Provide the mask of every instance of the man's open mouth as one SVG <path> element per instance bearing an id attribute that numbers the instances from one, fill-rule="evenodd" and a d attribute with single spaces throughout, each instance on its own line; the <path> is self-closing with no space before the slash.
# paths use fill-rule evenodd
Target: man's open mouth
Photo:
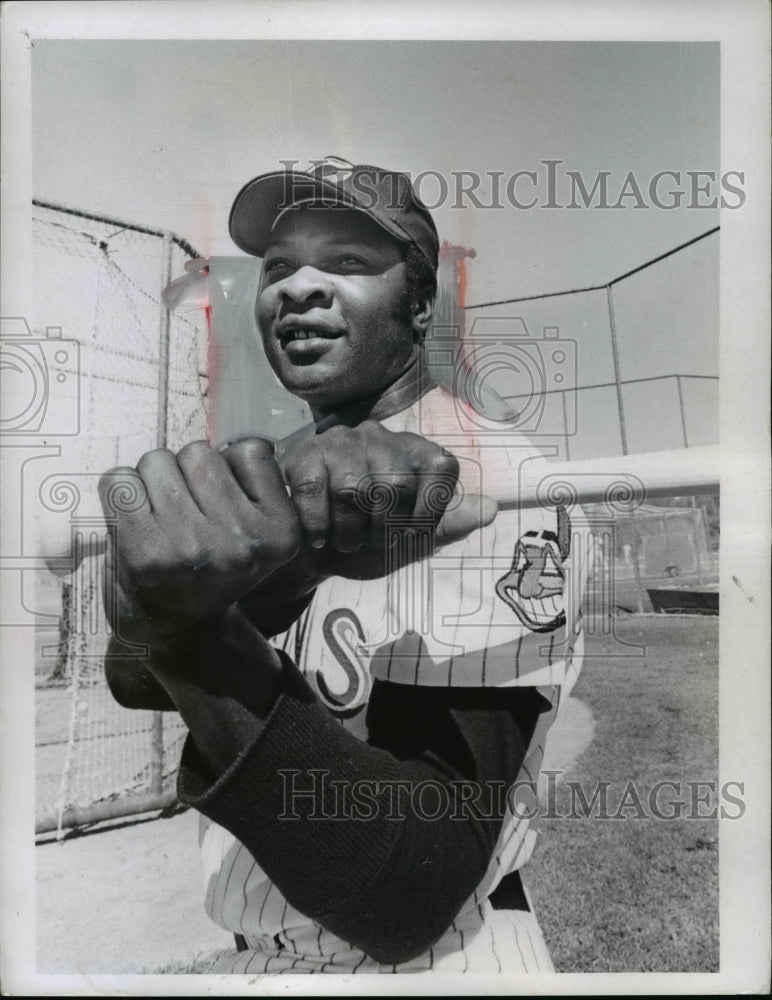
<path id="1" fill-rule="evenodd" d="M 284 328 L 279 331 L 279 338 L 283 347 L 290 343 L 317 340 L 332 340 L 342 336 L 342 331 L 333 330 L 323 327 L 298 325 Z"/>

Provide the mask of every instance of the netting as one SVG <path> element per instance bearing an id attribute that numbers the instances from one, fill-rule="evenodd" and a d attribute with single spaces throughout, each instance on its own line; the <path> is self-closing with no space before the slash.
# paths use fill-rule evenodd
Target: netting
<path id="1" fill-rule="evenodd" d="M 555 457 L 572 460 L 691 447 L 718 442 L 718 230 L 713 230 L 601 285 L 466 307 L 464 340 L 469 363 L 484 373 L 484 380 L 521 413 L 520 428 Z"/>
<path id="2" fill-rule="evenodd" d="M 675 498 L 669 503 L 645 503 L 623 512 L 607 504 L 584 504 L 583 508 L 588 517 L 595 539 L 594 566 L 589 580 L 586 611 L 589 620 L 594 616 L 605 618 L 611 613 L 655 610 L 651 595 L 651 590 L 716 590 L 719 566 L 717 521 L 719 512 L 717 496 Z"/>
<path id="3" fill-rule="evenodd" d="M 687 448 L 718 443 L 718 229 L 713 229 L 596 286 L 465 306 L 459 324 L 463 337 L 466 367 L 517 411 L 518 426 L 552 459 L 577 460 Z M 664 504 L 648 504 L 623 517 L 610 506 L 587 506 L 597 543 L 596 569 L 589 587 L 587 613 L 608 628 L 607 617 L 617 611 L 656 611 L 652 591 L 715 590 L 718 577 L 718 493 L 710 496 L 674 498 L 680 509 Z"/>
<path id="4" fill-rule="evenodd" d="M 79 343 L 79 370 L 70 372 L 79 385 L 80 433 L 58 439 L 61 451 L 54 473 L 41 487 L 41 499 L 45 507 L 69 515 L 74 545 L 89 533 L 95 483 L 102 472 L 113 465 L 134 465 L 143 453 L 161 445 L 175 449 L 206 434 L 206 330 L 192 318 L 169 315 L 159 296 L 170 275 L 182 272 L 185 260 L 196 253 L 181 240 L 122 224 L 35 204 L 33 213 L 35 311 L 33 332 L 42 340 L 52 326 Z M 73 575 L 60 579 L 44 573 L 38 574 L 38 603 L 43 612 L 59 617 L 57 627 L 39 627 L 36 646 L 37 716 L 36 753 L 38 830 L 65 825 L 74 811 L 89 809 L 89 816 L 116 813 L 115 800 L 125 800 L 119 811 L 133 812 L 132 801 L 172 794 L 179 743 L 185 731 L 178 715 L 124 710 L 111 698 L 104 679 L 102 662 L 109 633 L 101 603 L 102 556 L 86 557 Z"/>
<path id="5" fill-rule="evenodd" d="M 114 464 L 134 464 L 144 452 L 159 445 L 159 370 L 163 322 L 170 322 L 166 445 L 172 449 L 205 432 L 206 340 L 201 328 L 188 317 L 169 315 L 159 300 L 167 272 L 180 273 L 189 255 L 177 243 L 142 232 L 35 206 L 33 220 L 35 306 L 35 332 L 42 336 L 46 327 L 55 326 L 80 342 L 80 424 L 85 430 L 71 446 L 79 456 L 78 471 L 102 470 Z"/>

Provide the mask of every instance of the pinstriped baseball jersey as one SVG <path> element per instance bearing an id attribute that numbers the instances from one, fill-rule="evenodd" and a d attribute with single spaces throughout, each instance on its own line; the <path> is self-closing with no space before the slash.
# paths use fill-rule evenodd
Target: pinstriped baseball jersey
<path id="1" fill-rule="evenodd" d="M 523 866 L 531 855 L 537 836 L 537 783 L 549 728 L 581 669 L 582 641 L 579 604 L 589 561 L 589 535 L 580 511 L 536 509 L 500 513 L 491 525 L 443 549 L 429 559 L 407 565 L 384 578 L 370 581 L 331 579 L 319 587 L 309 607 L 287 632 L 273 641 L 295 661 L 339 723 L 365 740 L 365 709 L 374 679 L 423 686 L 525 686 L 537 689 L 552 705 L 539 718 L 515 783 L 507 794 L 504 822 L 486 874 L 449 929 L 428 953 L 397 967 L 383 967 L 293 908 L 233 835 L 202 816 L 200 842 L 204 862 L 207 912 L 216 923 L 245 937 L 249 948 L 228 958 L 220 971 L 251 972 L 498 971 L 550 971 L 549 956 L 533 912 L 494 910 L 487 899 L 503 876 Z M 408 409 L 382 422 L 389 430 L 417 432 L 448 447 L 460 461 L 460 489 L 474 495 L 508 482 L 515 497 L 519 471 L 525 463 L 544 460 L 522 436 L 480 419 L 438 388 Z"/>

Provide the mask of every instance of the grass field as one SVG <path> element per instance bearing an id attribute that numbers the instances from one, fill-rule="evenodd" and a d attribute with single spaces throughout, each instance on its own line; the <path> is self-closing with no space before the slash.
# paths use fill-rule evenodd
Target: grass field
<path id="1" fill-rule="evenodd" d="M 563 972 L 718 971 L 718 823 L 708 816 L 717 802 L 707 786 L 687 786 L 687 782 L 716 782 L 718 769 L 718 692 L 717 659 L 718 618 L 631 616 L 615 620 L 620 639 L 645 645 L 646 658 L 620 658 L 607 637 L 590 638 L 588 655 L 574 694 L 592 707 L 596 726 L 594 740 L 564 781 L 556 785 L 543 822 L 541 842 L 525 873 L 556 968 Z M 648 802 L 654 786 L 665 779 L 679 783 L 679 796 L 686 804 L 681 818 L 657 819 Z M 584 819 L 576 790 L 572 817 L 572 782 L 581 787 L 587 802 L 600 781 L 608 782 L 606 815 L 620 818 L 599 818 L 599 805 Z M 659 799 L 660 813 L 672 813 L 677 790 L 668 786 Z M 693 795 L 706 801 L 692 803 Z"/>

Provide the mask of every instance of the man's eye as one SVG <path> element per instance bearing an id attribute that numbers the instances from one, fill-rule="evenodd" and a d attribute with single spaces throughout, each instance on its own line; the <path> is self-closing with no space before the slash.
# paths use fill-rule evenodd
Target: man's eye
<path id="1" fill-rule="evenodd" d="M 364 270 L 368 269 L 369 265 L 365 259 L 356 255 L 347 254 L 341 257 L 335 262 L 336 269 L 348 271 Z"/>
<path id="2" fill-rule="evenodd" d="M 291 269 L 291 265 L 287 260 L 279 258 L 275 258 L 265 262 L 263 269 L 266 274 L 277 274 L 275 273 L 286 271 Z"/>

